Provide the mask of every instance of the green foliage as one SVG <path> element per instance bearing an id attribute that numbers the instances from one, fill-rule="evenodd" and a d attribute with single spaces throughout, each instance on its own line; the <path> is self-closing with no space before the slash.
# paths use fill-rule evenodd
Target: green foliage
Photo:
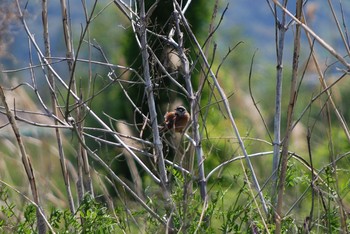
<path id="1" fill-rule="evenodd" d="M 12 220 L 15 219 L 15 212 L 14 210 L 15 206 L 16 205 L 8 201 L 8 190 L 2 186 L 0 186 L 0 231 L 2 231 L 6 230 L 12 226 Z"/>
<path id="2" fill-rule="evenodd" d="M 212 200 L 212 202 L 219 201 L 219 205 L 217 207 L 216 214 L 221 224 L 219 228 L 222 233 L 242 233 L 253 232 L 262 233 L 265 229 L 262 218 L 258 209 L 254 204 L 254 200 L 251 196 L 250 190 L 248 185 L 244 180 L 239 189 L 235 188 L 238 184 L 232 184 L 227 188 L 226 184 L 223 187 L 224 190 L 219 189 L 215 196 Z M 234 179 L 235 183 L 240 181 L 238 179 L 242 176 L 235 176 Z M 230 191 L 230 187 L 233 187 L 235 191 L 238 190 L 234 194 Z"/>
<path id="3" fill-rule="evenodd" d="M 285 217 L 282 221 L 282 233 L 298 233 L 298 226 L 297 226 L 295 218 L 290 216 Z"/>
<path id="4" fill-rule="evenodd" d="M 324 213 L 321 217 L 321 225 L 322 229 L 326 232 L 331 233 L 339 232 L 340 230 L 340 220 L 339 211 L 336 207 L 332 207 L 328 212 Z"/>
<path id="5" fill-rule="evenodd" d="M 87 233 L 91 232 L 100 233 L 110 233 L 116 230 L 116 224 L 115 219 L 111 217 L 111 215 L 107 212 L 107 208 L 88 195 L 84 199 L 82 204 L 79 208 L 77 213 L 83 220 L 81 228 L 82 232 Z"/>
<path id="6" fill-rule="evenodd" d="M 35 205 L 31 204 L 30 204 L 26 206 L 24 212 L 24 221 L 19 224 L 16 231 L 18 233 L 35 233 L 36 229 L 35 227 L 36 219 L 36 209 Z"/>
<path id="7" fill-rule="evenodd" d="M 265 222 L 254 202 L 250 188 L 241 173 L 232 174 L 229 170 L 224 170 L 221 175 L 210 183 L 208 203 L 204 207 L 198 192 L 197 184 L 193 183 L 193 190 L 186 190 L 188 184 L 194 181 L 173 168 L 167 167 L 171 173 L 173 187 L 171 197 L 176 209 L 171 212 L 174 229 L 178 231 L 185 231 L 189 233 L 219 233 L 243 233 L 255 231 L 261 233 L 266 232 Z M 165 229 L 158 221 L 138 205 L 128 202 L 128 213 L 121 203 L 113 213 L 105 205 L 86 195 L 74 215 L 68 210 L 62 210 L 54 207 L 47 216 L 48 221 L 56 233 L 131 233 L 144 231 L 148 233 L 164 233 Z M 0 213 L 0 231 L 6 233 L 10 232 L 23 233 L 36 233 L 36 207 L 30 203 L 26 205 L 22 215 L 16 215 L 16 206 L 10 202 L 7 189 L 1 188 L 0 193 L 1 202 Z M 321 230 L 329 233 L 338 232 L 340 228 L 339 208 L 335 203 L 333 190 L 324 190 L 322 199 L 327 206 L 318 216 L 313 218 L 312 223 L 313 230 Z M 310 182 L 296 163 L 291 160 L 288 165 L 286 190 L 295 190 L 294 194 Z M 300 216 L 299 220 L 292 214 L 282 218 L 282 233 L 297 233 L 303 229 L 303 221 L 305 216 Z M 159 194 L 150 194 L 147 204 L 161 216 L 167 214 L 163 199 L 159 199 Z M 333 172 L 330 166 L 326 168 L 324 178 L 328 185 L 318 187 L 326 189 L 335 182 L 332 177 Z M 274 231 L 274 223 L 266 223 L 270 232 Z M 310 201 L 310 196 L 305 198 L 308 204 Z M 297 208 L 293 208 L 298 212 Z"/>
<path id="8" fill-rule="evenodd" d="M 310 184 L 310 180 L 308 175 L 304 173 L 304 172 L 296 163 L 292 161 L 288 161 L 287 167 L 286 178 L 285 183 L 287 188 L 290 187 L 295 187 L 298 185 L 308 185 Z"/>
<path id="9" fill-rule="evenodd" d="M 244 184 L 240 189 L 238 193 L 237 197 L 233 203 L 229 207 L 227 211 L 222 213 L 223 224 L 221 226 L 220 230 L 224 233 L 231 233 L 229 232 L 239 233 L 242 229 L 242 225 L 246 224 L 249 220 L 249 216 L 248 215 L 249 211 L 248 207 L 244 204 L 241 204 L 238 202 L 240 197 L 246 189 L 246 184 Z M 221 195 L 221 199 L 225 198 Z M 224 202 L 223 200 L 222 203 Z"/>
<path id="10" fill-rule="evenodd" d="M 172 200 L 177 208 L 171 213 L 174 227 L 178 232 L 196 233 L 245 233 L 254 230 L 258 232 L 262 232 L 266 229 L 259 211 L 255 205 L 248 184 L 243 180 L 242 175 L 237 174 L 226 181 L 226 179 L 217 179 L 210 190 L 214 192 L 210 196 L 207 204 L 204 206 L 198 194 L 196 186 L 194 186 L 194 193 L 185 192 L 186 184 L 186 179 L 177 172 L 174 176 L 174 184 L 172 194 Z M 165 233 L 160 231 L 157 222 L 151 217 L 147 221 L 147 229 L 146 233 Z M 160 200 L 152 200 L 152 206 L 159 209 L 162 205 Z"/>
<path id="11" fill-rule="evenodd" d="M 60 233 L 114 233 L 121 230 L 115 217 L 112 216 L 104 205 L 91 198 L 91 196 L 87 195 L 78 209 L 75 215 L 68 210 L 61 210 L 57 208 L 52 209 L 49 215 L 48 221 L 55 232 Z M 32 204 L 29 204 L 25 206 L 23 214 L 23 219 L 19 219 L 17 218 L 14 211 L 15 205 L 8 202 L 7 190 L 1 190 L 1 202 L 5 204 L 0 206 L 0 217 L 5 217 L 0 219 L 0 230 L 6 232 L 13 232 L 26 234 L 29 233 L 36 233 L 36 206 Z"/>

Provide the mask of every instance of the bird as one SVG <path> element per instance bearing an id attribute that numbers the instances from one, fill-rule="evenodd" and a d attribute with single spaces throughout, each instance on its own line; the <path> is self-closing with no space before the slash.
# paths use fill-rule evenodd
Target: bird
<path id="1" fill-rule="evenodd" d="M 189 61 L 185 53 L 187 49 L 183 49 L 184 53 L 183 52 L 181 56 L 178 50 L 174 47 L 170 45 L 168 45 L 164 47 L 162 54 L 162 61 L 163 65 L 170 74 L 177 72 L 178 72 L 182 75 L 185 76 L 186 73 L 189 72 Z"/>
<path id="2" fill-rule="evenodd" d="M 181 106 L 179 106 L 175 108 L 174 111 L 168 112 L 164 115 L 164 123 L 160 131 L 161 132 L 165 132 L 169 130 L 173 130 L 178 133 L 182 133 L 182 131 L 186 128 L 188 123 L 190 120 L 190 115 L 187 111 L 185 107 Z"/>

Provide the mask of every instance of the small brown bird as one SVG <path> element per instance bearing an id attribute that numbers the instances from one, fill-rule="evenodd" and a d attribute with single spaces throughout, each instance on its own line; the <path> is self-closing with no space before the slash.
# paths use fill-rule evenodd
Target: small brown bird
<path id="1" fill-rule="evenodd" d="M 178 50 L 174 47 L 170 45 L 166 45 L 168 46 L 165 46 L 163 51 L 162 58 L 163 64 L 167 71 L 171 74 L 177 72 L 178 72 L 182 75 L 185 75 L 187 71 L 188 73 L 189 71 L 189 62 L 187 57 L 185 53 L 182 54 L 183 58 L 180 57 Z M 186 52 L 186 49 L 183 50 Z"/>
<path id="2" fill-rule="evenodd" d="M 179 132 L 180 133 L 186 128 L 188 123 L 190 120 L 190 115 L 185 108 L 186 107 L 180 106 L 178 106 L 174 111 L 168 112 L 165 114 L 164 119 L 165 117 L 164 125 L 160 131 L 163 132 L 167 131 L 168 130 L 174 129 L 175 132 Z"/>

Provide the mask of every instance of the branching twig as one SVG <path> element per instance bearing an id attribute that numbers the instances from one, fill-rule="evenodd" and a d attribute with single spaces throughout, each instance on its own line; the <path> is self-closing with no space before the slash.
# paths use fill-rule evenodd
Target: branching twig
<path id="1" fill-rule="evenodd" d="M 277 12 L 276 5 L 274 5 L 274 11 L 273 11 L 275 19 L 275 32 L 276 54 L 277 65 L 276 67 L 277 71 L 276 78 L 276 90 L 275 99 L 274 122 L 274 128 L 273 133 L 274 131 L 273 150 L 274 152 L 272 168 L 273 174 L 274 172 L 272 181 L 273 183 L 271 191 L 271 195 L 273 202 L 271 203 L 275 204 L 276 196 L 277 183 L 278 173 L 278 167 L 280 160 L 280 154 L 281 132 L 281 113 L 282 91 L 283 69 L 283 62 L 284 42 L 286 27 L 285 29 L 286 18 L 286 14 L 282 13 L 282 19 L 278 20 L 277 16 Z M 285 6 L 288 1 L 284 0 L 283 5 Z"/>
<path id="2" fill-rule="evenodd" d="M 46 218 L 44 212 L 42 210 L 35 201 L 32 200 L 23 193 L 14 187 L 2 180 L 0 180 L 0 184 L 1 183 L 8 187 L 14 191 L 18 194 L 22 196 L 25 200 L 29 201 L 30 203 L 34 205 L 39 212 L 40 214 L 43 218 L 46 224 L 49 228 L 51 233 L 55 234 L 56 233 L 53 228 L 49 222 Z"/>
<path id="3" fill-rule="evenodd" d="M 68 201 L 71 213 L 74 214 L 75 210 L 73 198 L 70 185 L 70 180 L 69 175 L 67 169 L 66 161 L 64 153 L 61 133 L 59 128 L 55 128 L 55 132 L 56 136 L 58 149 L 60 160 L 62 173 L 66 189 Z M 51 56 L 50 46 L 48 26 L 48 11 L 47 0 L 42 0 L 42 16 L 44 33 L 45 55 L 46 57 L 50 58 Z M 52 107 L 53 116 L 57 116 L 58 113 L 57 100 L 55 92 L 55 82 L 53 73 L 49 69 L 47 70 L 50 88 Z M 53 124 L 58 125 L 58 121 L 56 117 Z M 51 63 L 51 59 L 48 59 L 48 62 Z"/>
<path id="4" fill-rule="evenodd" d="M 287 122 L 286 124 L 287 128 L 282 147 L 280 167 L 280 173 L 278 183 L 277 191 L 278 193 L 276 211 L 276 217 L 275 221 L 276 227 L 276 233 L 281 233 L 281 220 L 283 217 L 282 212 L 282 208 L 284 199 L 285 181 L 287 169 L 289 142 L 291 136 L 292 130 L 292 123 L 294 115 L 294 111 L 298 95 L 297 90 L 297 80 L 299 60 L 300 51 L 301 29 L 300 25 L 296 25 L 296 32 L 294 38 L 294 45 L 292 71 L 292 76 L 290 88 L 290 96 L 287 114 Z M 296 7 L 296 17 L 301 20 L 302 14 L 302 0 L 297 0 Z"/>
<path id="5" fill-rule="evenodd" d="M 183 34 L 180 28 L 180 9 L 178 3 L 174 0 L 175 8 L 174 6 L 175 24 L 175 29 L 178 35 L 178 45 L 177 50 L 182 64 L 180 73 L 182 74 L 185 81 L 191 108 L 191 117 L 193 137 L 197 160 L 198 169 L 199 173 L 199 178 L 200 194 L 203 202 L 206 200 L 207 193 L 205 177 L 204 166 L 204 159 L 199 128 L 199 100 L 199 95 L 194 93 L 191 81 L 191 78 L 189 66 L 189 61 L 185 54 L 183 42 Z M 184 21 L 185 19 L 183 14 L 181 12 L 181 20 Z M 188 166 L 191 167 L 191 165 Z"/>
<path id="6" fill-rule="evenodd" d="M 180 11 L 180 15 L 183 23 L 191 38 L 194 42 L 196 47 L 199 51 L 200 55 L 204 61 L 205 65 L 209 70 L 210 77 L 211 77 L 214 83 L 214 84 L 218 91 L 223 101 L 224 106 L 234 132 L 238 140 L 241 149 L 246 160 L 252 176 L 253 180 L 253 184 L 255 188 L 258 193 L 265 213 L 267 214 L 268 211 L 264 196 L 263 195 L 261 191 L 260 186 L 258 181 L 253 167 L 249 158 L 242 139 L 239 132 L 231 111 L 226 94 L 225 93 L 221 87 L 214 73 L 210 67 L 209 63 L 198 41 L 192 31 L 186 18 L 181 13 L 181 11 L 176 1 L 175 2 L 178 11 Z"/>
<path id="7" fill-rule="evenodd" d="M 0 85 L 0 99 L 1 99 L 6 111 L 6 115 L 11 125 L 12 129 L 14 133 L 19 147 L 23 165 L 25 169 L 28 178 L 32 193 L 33 198 L 35 203 L 37 207 L 37 214 L 36 212 L 38 230 L 39 234 L 47 233 L 46 232 L 46 225 L 45 220 L 46 220 L 44 212 L 41 207 L 40 202 L 39 195 L 36 183 L 35 177 L 30 159 L 26 152 L 26 150 L 17 125 L 14 117 L 10 110 L 2 87 Z"/>
<path id="8" fill-rule="evenodd" d="M 170 194 L 170 189 L 168 181 L 167 174 L 164 161 L 163 150 L 163 145 L 159 133 L 158 125 L 156 108 L 153 91 L 153 86 L 151 80 L 149 64 L 148 60 L 149 56 L 147 45 L 148 44 L 147 39 L 146 25 L 147 25 L 146 19 L 145 4 L 145 0 L 140 1 L 140 20 L 139 25 L 135 25 L 137 34 L 139 38 L 142 58 L 143 72 L 144 77 L 145 81 L 145 92 L 147 96 L 147 100 L 152 128 L 155 154 L 156 159 L 157 157 L 158 168 L 160 175 L 160 184 L 163 189 L 163 195 L 166 201 L 166 205 L 170 211 L 168 210 L 168 214 L 169 219 L 167 224 L 170 226 L 166 229 L 170 231 L 173 229 L 173 225 L 171 211 L 172 213 L 173 206 Z"/>
<path id="9" fill-rule="evenodd" d="M 299 20 L 289 11 L 276 0 L 273 0 L 273 2 L 285 12 L 290 17 L 305 30 L 311 35 L 315 38 L 316 41 L 330 53 L 341 63 L 349 70 L 350 70 L 350 64 L 345 60 L 343 56 L 342 56 L 331 46 L 320 37 L 312 30 L 305 24 L 303 23 Z"/>
<path id="10" fill-rule="evenodd" d="M 77 127 L 73 118 L 70 118 L 69 120 L 73 127 L 73 129 L 77 136 L 79 141 L 82 145 L 84 148 L 93 159 L 100 163 L 100 164 L 109 174 L 113 179 L 117 182 L 137 200 L 149 213 L 161 223 L 166 226 L 166 222 L 167 221 L 162 218 L 145 203 L 128 185 L 116 175 L 114 171 L 94 152 L 88 147 L 86 145 L 82 140 L 80 137 L 80 135 L 77 130 Z"/>
<path id="11" fill-rule="evenodd" d="M 312 40 L 310 35 L 308 31 L 306 30 L 305 30 L 309 45 L 312 49 L 311 54 L 312 58 L 312 62 L 314 63 L 319 79 L 319 81 L 321 85 L 324 90 L 320 93 L 326 93 L 329 99 L 329 101 L 331 105 L 335 112 L 335 113 L 348 140 L 350 143 L 350 132 L 347 125 L 345 120 L 338 109 L 337 105 L 335 103 L 331 94 L 330 89 L 333 85 L 339 81 L 340 79 L 337 80 L 330 85 L 327 85 L 324 75 L 323 71 L 321 71 L 321 67 L 319 62 L 316 56 L 313 48 L 314 48 Z"/>
<path id="12" fill-rule="evenodd" d="M 159 180 L 143 162 L 135 154 L 122 140 L 117 134 L 113 133 L 113 132 L 109 126 L 88 106 L 84 103 L 80 103 L 85 109 L 85 111 L 89 113 L 92 118 L 105 129 L 110 132 L 112 137 L 124 147 L 133 157 L 140 166 L 144 169 L 146 173 L 150 175 L 153 180 L 158 183 L 160 182 Z M 18 0 L 16 2 L 19 13 L 20 19 L 27 34 L 31 42 L 34 46 L 38 54 L 41 58 L 50 71 L 54 74 L 55 78 L 60 82 L 64 89 L 65 89 L 70 92 L 73 98 L 78 102 L 81 100 L 76 93 L 73 92 L 59 75 L 56 71 L 50 64 L 45 57 L 40 49 L 28 27 L 25 19 L 21 10 Z"/>

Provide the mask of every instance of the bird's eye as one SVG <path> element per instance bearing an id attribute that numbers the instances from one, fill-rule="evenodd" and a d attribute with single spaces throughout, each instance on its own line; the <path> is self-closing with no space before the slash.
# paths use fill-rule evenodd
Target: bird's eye
<path id="1" fill-rule="evenodd" d="M 180 106 L 176 108 L 176 112 L 181 113 L 182 114 L 186 112 L 186 109 L 184 107 Z"/>

